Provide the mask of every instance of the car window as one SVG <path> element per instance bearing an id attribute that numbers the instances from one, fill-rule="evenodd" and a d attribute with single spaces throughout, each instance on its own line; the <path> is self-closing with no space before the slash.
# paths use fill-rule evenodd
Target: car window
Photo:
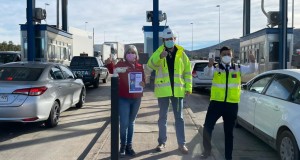
<path id="1" fill-rule="evenodd" d="M 0 54 L 0 63 L 5 63 L 14 62 L 16 60 L 17 56 L 17 54 Z"/>
<path id="2" fill-rule="evenodd" d="M 72 72 L 69 68 L 66 67 L 61 65 L 60 67 L 62 70 L 64 77 L 68 79 L 74 79 L 74 76 Z"/>
<path id="3" fill-rule="evenodd" d="M 32 68 L 14 67 L 1 67 L 0 70 L 0 80 L 3 81 L 37 81 L 44 69 L 45 68 Z"/>
<path id="4" fill-rule="evenodd" d="M 195 63 L 193 71 L 194 70 L 195 71 L 199 71 L 203 72 L 205 67 L 209 64 L 205 62 L 203 63 Z"/>
<path id="5" fill-rule="evenodd" d="M 97 59 L 95 57 L 91 57 L 89 58 L 91 62 L 90 61 L 90 66 L 96 67 L 100 67 L 99 66 Z"/>
<path id="6" fill-rule="evenodd" d="M 271 75 L 268 75 L 261 77 L 256 78 L 253 82 L 249 88 L 249 91 L 258 93 L 262 93 L 262 92 L 267 85 L 269 81 L 270 81 L 273 76 L 273 74 L 269 74 Z"/>
<path id="7" fill-rule="evenodd" d="M 291 100 L 291 101 L 295 103 L 300 104 L 300 86 L 298 85 L 296 90 L 293 94 Z M 298 83 L 299 85 L 299 82 Z"/>
<path id="8" fill-rule="evenodd" d="M 70 64 L 72 66 L 78 66 L 79 64 L 80 59 L 77 57 L 73 57 Z"/>
<path id="9" fill-rule="evenodd" d="M 51 67 L 50 74 L 51 78 L 52 76 L 52 79 L 64 79 L 62 71 L 57 67 L 53 67 L 52 69 Z"/>
<path id="10" fill-rule="evenodd" d="M 266 92 L 266 96 L 267 95 L 278 98 L 286 100 L 289 98 L 293 90 L 296 85 L 297 80 L 295 78 L 285 75 L 279 75 L 274 78 L 274 79 L 271 83 Z"/>

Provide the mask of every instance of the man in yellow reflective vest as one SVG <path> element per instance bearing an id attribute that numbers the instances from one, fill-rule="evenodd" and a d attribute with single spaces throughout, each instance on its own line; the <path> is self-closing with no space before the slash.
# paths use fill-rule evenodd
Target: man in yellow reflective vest
<path id="1" fill-rule="evenodd" d="M 159 128 L 158 146 L 156 148 L 157 151 L 161 151 L 165 148 L 165 144 L 167 140 L 167 117 L 169 105 L 171 101 L 175 118 L 175 124 L 177 140 L 179 148 L 178 148 L 183 154 L 187 154 L 188 150 L 186 146 L 183 113 L 183 100 L 184 96 L 192 93 L 192 81 L 191 66 L 190 61 L 184 51 L 184 48 L 180 46 L 175 44 L 176 37 L 173 32 L 170 28 L 166 28 L 163 32 L 163 44 L 153 54 L 148 61 L 147 65 L 155 71 L 155 87 L 154 89 L 155 95 L 158 99 L 158 104 L 160 109 L 159 114 L 158 126 Z"/>
<path id="2" fill-rule="evenodd" d="M 255 57 L 253 54 L 249 54 L 250 63 L 248 66 L 240 65 L 236 65 L 232 63 L 232 51 L 229 47 L 225 46 L 220 49 L 221 64 L 220 62 L 217 66 L 213 66 L 214 62 L 214 57 L 210 58 L 208 66 L 204 70 L 204 74 L 209 77 L 213 77 L 211 90 L 210 103 L 208 108 L 204 125 L 203 134 L 203 143 L 204 151 L 199 158 L 204 159 L 209 157 L 211 153 L 211 135 L 217 120 L 222 116 L 224 122 L 225 144 L 225 156 L 226 160 L 232 160 L 233 140 L 233 131 L 238 111 L 238 104 L 240 100 L 241 84 L 241 75 L 245 74 L 249 74 L 257 71 L 257 65 L 255 62 Z"/>

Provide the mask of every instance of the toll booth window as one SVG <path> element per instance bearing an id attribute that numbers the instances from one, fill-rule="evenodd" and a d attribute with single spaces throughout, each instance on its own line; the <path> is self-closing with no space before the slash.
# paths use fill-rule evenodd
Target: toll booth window
<path id="1" fill-rule="evenodd" d="M 269 47 L 269 62 L 278 62 L 279 60 L 279 56 L 278 52 L 279 46 L 279 42 L 270 42 Z"/>
<path id="2" fill-rule="evenodd" d="M 63 59 L 66 60 L 68 59 L 67 48 L 64 47 L 63 50 Z"/>
<path id="3" fill-rule="evenodd" d="M 59 59 L 60 57 L 60 48 L 61 47 L 57 46 L 55 48 L 55 58 Z"/>

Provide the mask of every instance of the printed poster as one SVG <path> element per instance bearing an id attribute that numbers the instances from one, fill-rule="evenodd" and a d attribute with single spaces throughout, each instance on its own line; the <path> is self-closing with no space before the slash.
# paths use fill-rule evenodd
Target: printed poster
<path id="1" fill-rule="evenodd" d="M 143 92 L 143 88 L 144 87 L 140 86 L 140 82 L 142 82 L 142 72 L 129 72 L 128 75 L 129 89 L 129 93 L 141 93 Z"/>

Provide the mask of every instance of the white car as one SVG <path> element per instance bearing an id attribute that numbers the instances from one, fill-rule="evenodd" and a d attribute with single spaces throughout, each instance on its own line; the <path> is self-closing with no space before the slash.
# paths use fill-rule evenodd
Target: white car
<path id="1" fill-rule="evenodd" d="M 239 106 L 237 124 L 242 126 L 260 138 L 272 147 L 277 150 L 282 160 L 288 159 L 291 160 L 299 160 L 300 136 L 300 69 L 285 69 L 283 70 L 272 70 L 258 75 L 242 86 L 241 100 Z"/>
<path id="2" fill-rule="evenodd" d="M 204 88 L 210 88 L 212 84 L 212 77 L 208 77 L 204 75 L 204 69 L 208 64 L 208 60 L 193 60 L 191 61 L 192 71 L 193 80 L 192 78 L 193 86 L 193 88 L 203 89 Z"/>

